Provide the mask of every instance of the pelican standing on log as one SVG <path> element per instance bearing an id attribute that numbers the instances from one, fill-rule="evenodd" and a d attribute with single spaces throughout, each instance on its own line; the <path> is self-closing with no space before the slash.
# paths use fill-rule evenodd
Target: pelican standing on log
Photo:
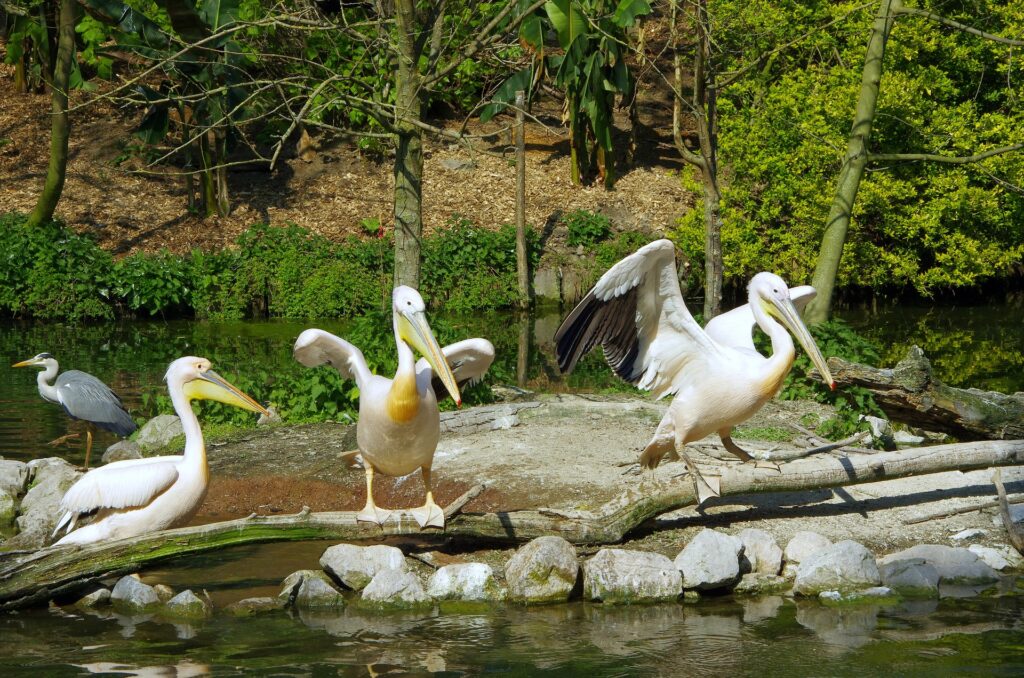
<path id="1" fill-rule="evenodd" d="M 668 240 L 659 240 L 643 247 L 611 267 L 563 322 L 554 335 L 560 370 L 567 374 L 594 345 L 602 345 L 606 360 L 619 377 L 641 389 L 650 391 L 659 399 L 670 394 L 675 396 L 650 442 L 641 453 L 640 464 L 654 469 L 666 454 L 673 460 L 682 458 L 694 482 L 700 503 L 720 493 L 718 478 L 704 479 L 685 451 L 685 445 L 717 432 L 727 450 L 745 462 L 753 458 L 731 440 L 731 429 L 754 414 L 779 391 L 795 357 L 792 331 L 831 389 L 835 384 L 824 360 L 802 320 L 787 286 L 779 276 L 765 271 L 754 276 L 748 287 L 748 304 L 713 320 L 704 331 L 686 308 L 679 286 L 675 263 L 675 246 Z M 768 359 L 755 350 L 750 334 L 754 322 L 771 338 L 772 354 Z M 813 287 L 798 287 L 801 306 L 813 298 Z"/>
<path id="2" fill-rule="evenodd" d="M 44 367 L 37 375 L 38 390 L 44 400 L 61 405 L 71 419 L 86 421 L 87 427 L 87 440 L 84 467 L 88 469 L 95 427 L 103 428 L 121 437 L 126 437 L 135 431 L 137 427 L 118 396 L 105 384 L 93 375 L 77 370 L 68 370 L 58 376 L 59 364 L 50 353 L 41 353 L 30 359 L 16 363 L 11 367 Z M 56 444 L 78 433 L 61 437 L 50 444 Z"/>
<path id="3" fill-rule="evenodd" d="M 425 492 L 425 505 L 410 511 L 420 527 L 444 527 L 444 514 L 434 501 L 431 488 L 431 466 L 440 435 L 440 421 L 436 390 L 446 389 L 457 404 L 461 405 L 460 386 L 476 381 L 484 375 L 494 359 L 494 349 L 490 342 L 481 338 L 467 339 L 440 349 L 427 321 L 423 299 L 417 291 L 401 285 L 393 291 L 393 327 L 398 356 L 398 366 L 394 379 L 372 374 L 360 349 L 343 339 L 320 329 L 308 329 L 301 333 L 294 345 L 294 358 L 307 367 L 329 364 L 345 378 L 355 380 L 360 392 L 357 440 L 366 473 L 367 500 L 357 519 L 382 525 L 391 513 L 376 506 L 372 492 L 374 471 L 393 476 L 403 476 L 421 468 Z M 424 357 L 416 362 L 413 349 Z"/>
<path id="4" fill-rule="evenodd" d="M 198 420 L 190 405 L 193 400 L 214 400 L 265 415 L 267 410 L 213 371 L 209 360 L 198 357 L 182 357 L 171 363 L 165 377 L 174 409 L 181 421 L 185 436 L 184 454 L 113 462 L 88 472 L 67 491 L 61 502 L 62 514 L 53 535 L 65 528 L 69 531 L 56 545 L 93 543 L 97 541 L 129 537 L 182 525 L 195 514 L 206 494 L 209 476 L 205 446 Z M 96 513 L 94 521 L 75 530 L 79 518 Z"/>

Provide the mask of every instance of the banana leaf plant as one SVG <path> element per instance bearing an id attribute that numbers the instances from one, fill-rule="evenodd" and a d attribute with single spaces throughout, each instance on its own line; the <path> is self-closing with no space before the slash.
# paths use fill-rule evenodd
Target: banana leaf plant
<path id="1" fill-rule="evenodd" d="M 156 4 L 168 14 L 165 25 L 118 0 L 79 0 L 94 18 L 117 28 L 117 48 L 134 53 L 159 65 L 165 77 L 157 88 L 140 83 L 134 91 L 147 108 L 136 133 L 143 142 L 156 145 L 171 136 L 173 122 L 180 135 L 170 142 L 179 149 L 184 167 L 189 207 L 207 216 L 228 214 L 230 207 L 226 165 L 229 153 L 237 137 L 236 126 L 246 118 L 244 74 L 251 61 L 233 37 L 232 25 L 237 22 L 240 0 L 206 0 L 197 8 L 195 0 L 156 0 Z M 197 200 L 194 176 L 199 178 Z"/>
<path id="2" fill-rule="evenodd" d="M 547 75 L 565 92 L 565 116 L 569 127 L 572 179 L 575 184 L 585 184 L 601 177 L 606 188 L 611 188 L 615 179 L 614 158 L 613 113 L 616 97 L 625 102 L 632 98 L 635 84 L 626 59 L 628 52 L 626 31 L 642 16 L 651 12 L 648 0 L 551 0 L 520 24 L 519 41 L 532 55 L 531 64 L 508 78 L 492 95 L 492 103 L 482 109 L 481 120 L 486 121 L 514 100 L 516 90 L 534 91 Z M 554 35 L 558 44 L 547 45 L 545 35 Z"/>

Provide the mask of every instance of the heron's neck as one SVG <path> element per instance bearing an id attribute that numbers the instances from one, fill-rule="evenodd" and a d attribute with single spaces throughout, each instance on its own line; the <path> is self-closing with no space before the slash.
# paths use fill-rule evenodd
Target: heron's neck
<path id="1" fill-rule="evenodd" d="M 181 421 L 185 438 L 185 447 L 184 454 L 185 460 L 188 465 L 197 467 L 205 471 L 206 467 L 206 451 L 202 433 L 196 416 L 188 399 L 184 394 L 180 385 L 169 389 L 173 406 L 176 413 Z"/>
<path id="2" fill-rule="evenodd" d="M 770 338 L 772 345 L 772 353 L 765 365 L 766 370 L 763 391 L 768 397 L 773 397 L 781 387 L 786 375 L 791 367 L 795 357 L 795 347 L 791 336 L 784 326 L 765 312 L 761 299 L 752 294 L 749 300 L 749 304 L 758 325 Z"/>
<path id="3" fill-rule="evenodd" d="M 49 383 L 56 378 L 58 371 L 58 365 L 55 361 L 46 365 L 47 368 L 37 374 L 37 383 L 39 392 L 42 398 L 48 401 L 56 403 L 59 402 L 57 389 Z"/>
<path id="4" fill-rule="evenodd" d="M 398 330 L 396 321 L 395 328 L 395 336 L 398 355 L 398 367 L 387 397 L 387 410 L 390 417 L 396 422 L 405 422 L 410 420 L 417 414 L 420 400 L 416 382 L 415 365 L 415 358 L 411 349 L 400 336 Z"/>

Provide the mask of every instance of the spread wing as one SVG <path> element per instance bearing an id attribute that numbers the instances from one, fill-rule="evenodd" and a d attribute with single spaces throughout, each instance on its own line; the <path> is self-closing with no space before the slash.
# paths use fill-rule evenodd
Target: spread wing
<path id="1" fill-rule="evenodd" d="M 102 509 L 124 509 L 144 507 L 169 488 L 178 478 L 177 464 L 184 458 L 178 455 L 143 459 L 126 460 L 112 463 L 89 471 L 67 491 L 61 501 L 60 510 L 64 514 L 58 523 L 55 534 L 79 515 L 86 514 Z"/>
<path id="2" fill-rule="evenodd" d="M 59 375 L 55 383 L 58 401 L 71 417 L 91 422 L 120 436 L 127 436 L 136 430 L 137 426 L 128 413 L 117 395 L 104 383 L 92 375 L 76 370 L 69 370 Z"/>
<path id="3" fill-rule="evenodd" d="M 328 364 L 335 368 L 344 378 L 355 380 L 361 390 L 372 376 L 361 350 L 352 344 L 328 332 L 318 329 L 308 329 L 301 333 L 294 344 L 293 355 L 297 361 L 308 367 Z"/>
<path id="4" fill-rule="evenodd" d="M 474 384 L 480 381 L 493 362 L 495 355 L 494 347 L 488 340 L 481 338 L 471 338 L 443 347 L 442 352 L 454 375 L 459 388 Z M 447 390 L 438 378 L 433 378 L 432 368 L 426 360 L 422 358 L 416 362 L 416 372 L 418 380 L 425 375 L 432 377 L 433 388 L 439 400 L 447 394 Z"/>
<path id="5" fill-rule="evenodd" d="M 705 328 L 707 335 L 720 344 L 734 348 L 755 351 L 752 332 L 755 325 L 755 320 L 748 302 L 711 319 Z M 810 301 L 816 297 L 816 291 L 811 285 L 790 288 L 790 297 L 797 310 L 801 313 Z"/>
<path id="6" fill-rule="evenodd" d="M 556 348 L 561 371 L 568 374 L 585 354 L 596 345 L 602 346 L 606 360 L 618 376 L 644 390 L 651 390 L 657 398 L 677 391 L 685 383 L 690 366 L 719 350 L 696 322 L 686 307 L 680 291 L 675 264 L 675 247 L 669 240 L 660 240 L 649 244 L 618 262 L 603 275 L 588 294 L 565 319 L 555 334 Z"/>

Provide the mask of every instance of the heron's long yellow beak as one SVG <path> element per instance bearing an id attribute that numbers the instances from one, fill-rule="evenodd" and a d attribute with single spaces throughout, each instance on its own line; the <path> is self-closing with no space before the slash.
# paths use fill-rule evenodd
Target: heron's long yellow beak
<path id="1" fill-rule="evenodd" d="M 426 359 L 451 395 L 457 405 L 461 405 L 461 397 L 455 377 L 443 354 L 423 312 L 419 311 L 411 313 L 401 313 L 398 320 L 400 336 Z"/>
<path id="2" fill-rule="evenodd" d="M 15 368 L 35 366 L 39 363 L 33 358 L 31 359 L 25 360 L 14 364 L 10 367 Z"/>
<path id="3" fill-rule="evenodd" d="M 828 386 L 833 390 L 835 389 L 835 382 L 818 347 L 791 300 L 787 299 L 781 301 L 772 299 L 772 304 L 769 309 L 796 338 L 806 352 Z"/>
<path id="4" fill-rule="evenodd" d="M 261 405 L 212 370 L 201 373 L 200 377 L 185 384 L 183 393 L 191 400 L 213 400 L 254 412 L 269 416 L 269 412 Z"/>

